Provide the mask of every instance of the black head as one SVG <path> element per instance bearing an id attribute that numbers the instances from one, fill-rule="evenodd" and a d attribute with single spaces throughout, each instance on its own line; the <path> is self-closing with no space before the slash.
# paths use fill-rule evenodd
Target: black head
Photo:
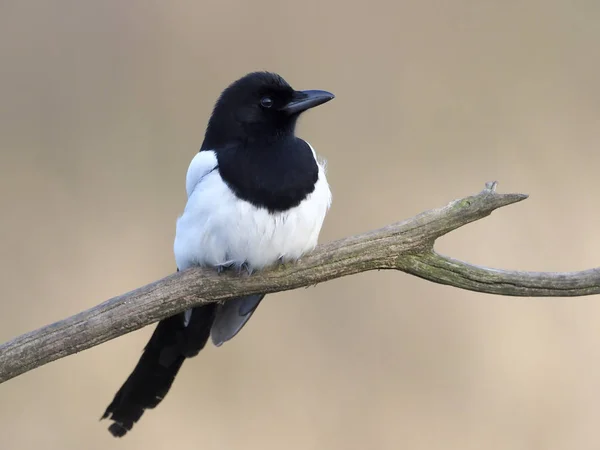
<path id="1" fill-rule="evenodd" d="M 247 75 L 233 83 L 223 91 L 216 104 L 208 124 L 202 149 L 216 149 L 248 143 L 256 143 L 262 141 L 272 141 L 282 137 L 293 135 L 298 116 L 304 111 L 333 99 L 334 95 L 325 91 L 296 91 L 279 75 L 267 72 L 255 72 Z"/>

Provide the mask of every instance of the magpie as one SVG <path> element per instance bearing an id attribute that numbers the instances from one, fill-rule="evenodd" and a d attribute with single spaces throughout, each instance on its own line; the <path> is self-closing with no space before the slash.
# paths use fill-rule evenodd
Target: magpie
<path id="1" fill-rule="evenodd" d="M 187 203 L 183 213 L 177 220 L 174 253 L 178 271 L 194 266 L 212 267 L 220 271 L 231 267 L 251 272 L 279 263 L 294 261 L 315 247 L 326 214 L 331 204 L 331 193 L 325 174 L 325 167 L 309 143 L 295 136 L 296 123 L 301 113 L 335 98 L 330 92 L 318 90 L 295 91 L 278 73 L 252 72 L 232 83 L 220 95 L 211 114 L 201 148 L 189 165 L 186 178 Z M 185 359 L 197 356 L 210 338 L 217 347 L 234 337 L 248 321 L 263 299 L 265 294 L 244 296 L 223 303 L 202 305 L 165 319 L 159 322 L 133 371 L 117 393 L 101 418 L 113 420 L 108 430 L 116 437 L 123 437 L 148 409 L 156 407 L 166 395 Z"/>

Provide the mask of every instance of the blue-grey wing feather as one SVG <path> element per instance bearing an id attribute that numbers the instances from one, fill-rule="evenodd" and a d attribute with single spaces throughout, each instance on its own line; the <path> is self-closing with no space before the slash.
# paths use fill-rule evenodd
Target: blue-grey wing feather
<path id="1" fill-rule="evenodd" d="M 265 295 L 264 293 L 256 295 L 246 296 L 230 300 L 218 305 L 214 321 L 211 330 L 211 338 L 215 346 L 219 346 L 231 339 L 240 331 L 252 315 Z"/>

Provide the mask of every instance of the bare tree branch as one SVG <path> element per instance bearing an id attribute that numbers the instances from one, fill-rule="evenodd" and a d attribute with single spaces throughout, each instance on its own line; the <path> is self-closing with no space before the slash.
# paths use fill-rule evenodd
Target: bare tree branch
<path id="1" fill-rule="evenodd" d="M 570 273 L 544 273 L 507 271 L 478 267 L 437 254 L 432 248 L 436 239 L 457 228 L 487 216 L 496 209 L 524 200 L 528 196 L 521 194 L 497 194 L 495 182 L 486 184 L 486 189 L 476 195 L 454 201 L 442 208 L 427 211 L 411 219 L 369 232 L 322 245 L 296 263 L 279 266 L 250 276 L 230 273 L 217 274 L 214 270 L 195 268 L 180 272 L 110 300 L 76 315 L 18 337 L 0 346 L 0 383 L 52 361 L 97 345 L 199 304 L 224 301 L 242 295 L 277 292 L 312 285 L 344 276 L 376 269 L 396 269 L 434 282 L 485 293 L 518 296 L 580 296 L 600 293 L 600 268 Z"/>

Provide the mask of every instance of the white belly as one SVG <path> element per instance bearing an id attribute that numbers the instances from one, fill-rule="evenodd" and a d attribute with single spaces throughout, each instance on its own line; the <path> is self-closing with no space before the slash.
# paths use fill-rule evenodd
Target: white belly
<path id="1" fill-rule="evenodd" d="M 258 208 L 243 200 L 238 199 L 220 177 L 218 170 L 214 170 L 203 177 L 200 182 L 190 194 L 183 215 L 178 219 L 174 249 L 177 266 L 181 271 L 193 265 L 211 266 L 247 264 L 250 269 L 260 269 L 276 262 L 280 259 L 287 261 L 298 259 L 302 254 L 314 248 L 326 213 L 332 200 L 323 167 L 319 166 L 319 178 L 312 193 L 296 207 L 285 212 L 271 214 L 266 209 Z"/>

